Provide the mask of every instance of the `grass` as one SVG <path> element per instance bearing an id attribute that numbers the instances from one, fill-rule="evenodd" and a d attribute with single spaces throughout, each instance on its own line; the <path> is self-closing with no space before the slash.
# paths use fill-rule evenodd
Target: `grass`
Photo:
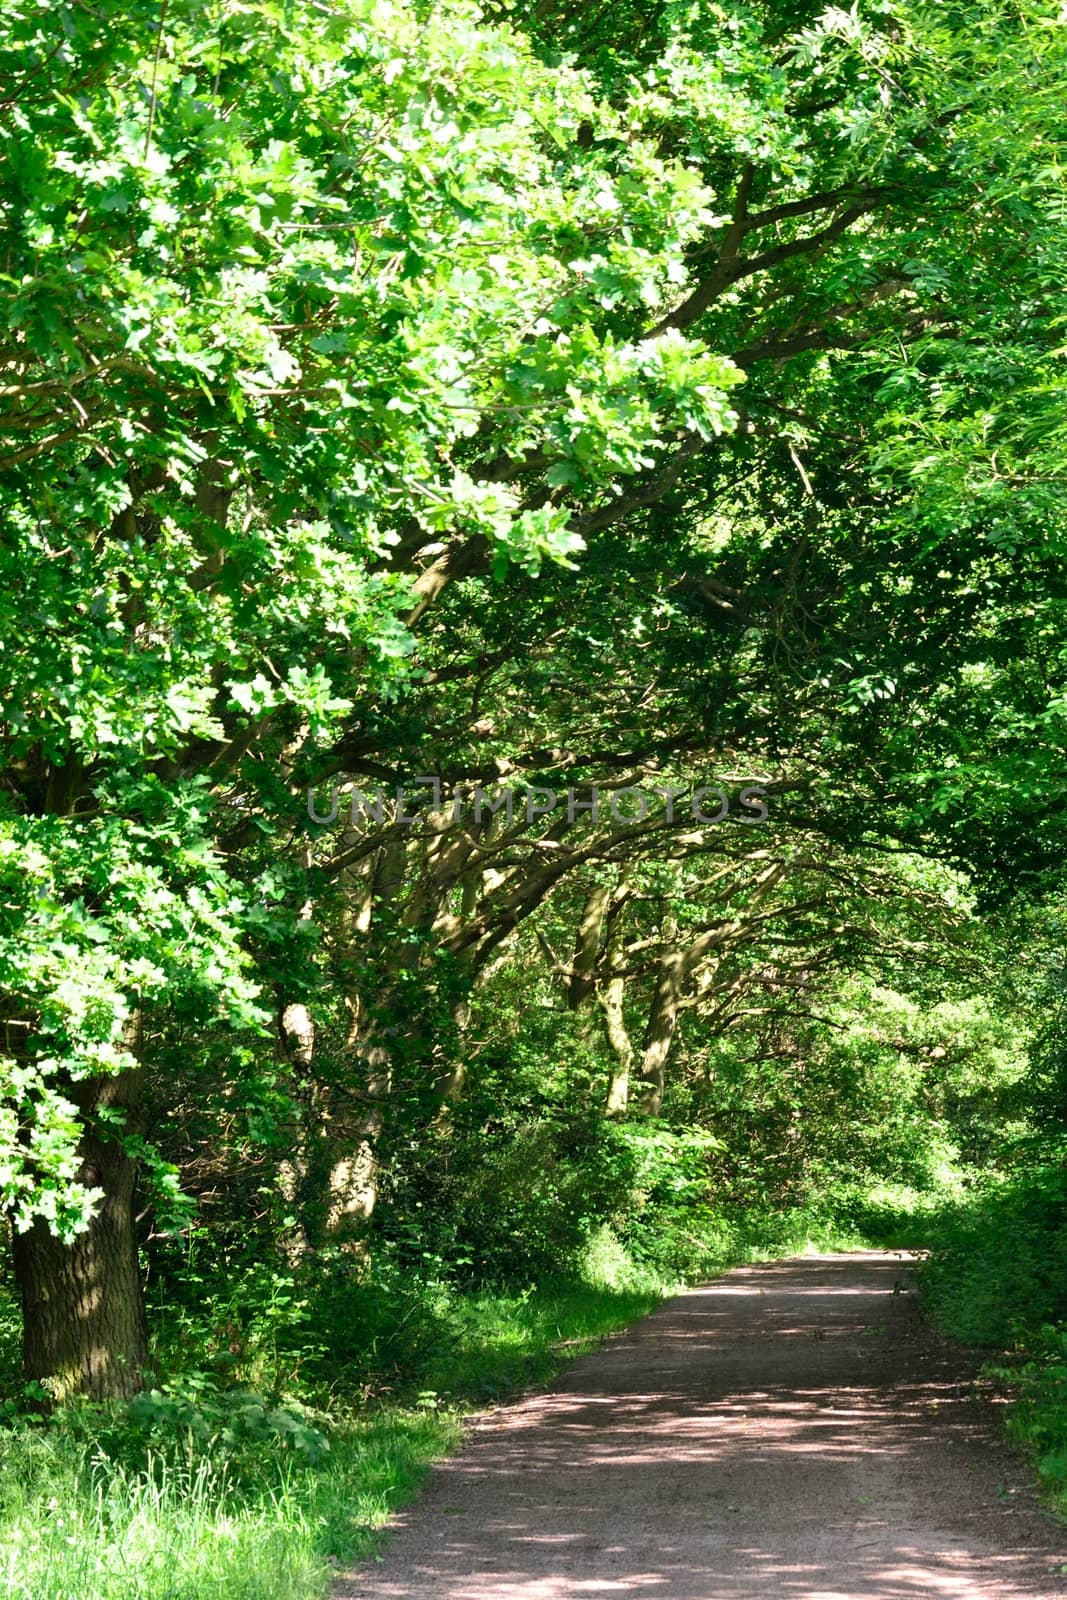
<path id="1" fill-rule="evenodd" d="M 339 1567 L 375 1549 L 378 1531 L 396 1508 L 413 1496 L 429 1463 L 455 1448 L 461 1437 L 464 1410 L 547 1379 L 577 1353 L 651 1309 L 659 1297 L 653 1289 L 615 1290 L 580 1284 L 519 1293 L 455 1297 L 448 1321 L 449 1340 L 439 1339 L 421 1372 L 421 1400 L 395 1398 L 360 1415 L 340 1416 L 330 1430 L 330 1449 L 319 1465 L 302 1462 L 272 1438 L 257 1450 L 227 1453 L 218 1440 L 194 1449 L 177 1439 L 138 1455 L 115 1423 L 115 1413 L 87 1406 L 70 1408 L 49 1425 L 19 1420 L 0 1431 L 0 1592 L 12 1600 L 323 1600 Z"/>
<path id="2" fill-rule="evenodd" d="M 251 1489 L 232 1482 L 226 1463 L 204 1456 L 190 1469 L 157 1456 L 135 1469 L 61 1433 L 21 1428 L 0 1437 L 0 1592 L 15 1600 L 305 1600 L 324 1596 L 338 1564 L 366 1551 L 394 1506 L 413 1493 L 427 1463 L 457 1443 L 460 1425 L 454 1414 L 395 1408 L 349 1425 L 336 1436 L 328 1465 L 313 1469 L 280 1462 L 273 1483 L 262 1481 Z"/>
<path id="3" fill-rule="evenodd" d="M 566 1363 L 616 1329 L 630 1323 L 654 1309 L 662 1297 L 662 1289 L 615 1289 L 584 1284 L 567 1284 L 530 1290 L 515 1295 L 481 1294 L 462 1298 L 453 1315 L 454 1334 L 451 1349 L 430 1354 L 421 1372 L 425 1390 L 453 1401 L 477 1403 L 493 1400 L 527 1386 L 544 1383 Z"/>

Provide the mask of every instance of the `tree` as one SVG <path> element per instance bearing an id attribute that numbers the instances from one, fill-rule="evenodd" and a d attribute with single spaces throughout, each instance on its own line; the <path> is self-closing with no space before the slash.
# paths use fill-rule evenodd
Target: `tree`
<path id="1" fill-rule="evenodd" d="M 389 702 L 405 676 L 412 642 L 402 617 L 428 588 L 390 549 L 465 528 L 524 566 L 567 557 L 576 544 L 563 507 L 525 507 L 507 486 L 506 451 L 539 449 L 567 409 L 584 418 L 575 438 L 577 491 L 640 466 L 656 434 L 682 425 L 710 433 L 729 424 L 726 390 L 740 374 L 695 341 L 624 345 L 596 312 L 596 292 L 573 267 L 576 239 L 610 259 L 623 303 L 665 286 L 706 217 L 706 195 L 690 170 L 624 131 L 604 160 L 575 141 L 581 126 L 617 127 L 579 72 L 543 67 L 519 41 L 480 26 L 464 6 L 436 8 L 424 18 L 386 7 L 255 6 L 234 16 L 181 5 L 135 9 L 121 32 L 95 13 L 69 7 L 58 50 L 35 5 L 9 7 L 3 22 L 8 150 L 3 170 L 3 500 L 8 591 L 5 734 L 10 898 L 5 906 L 9 1035 L 4 1196 L 19 1232 L 30 1363 L 61 1392 L 129 1387 L 143 1353 L 131 1319 L 125 1347 L 95 1366 L 93 1319 L 79 1319 L 75 1261 L 124 1300 L 136 1293 L 126 1249 L 89 1254 L 113 1207 L 89 1176 L 115 1177 L 128 1230 L 129 1171 L 89 1159 L 104 1116 L 132 1159 L 138 1065 L 121 1041 L 128 1016 L 165 993 L 249 1023 L 248 927 L 277 891 L 272 875 L 243 887 L 217 849 L 237 806 L 265 810 L 270 831 L 288 826 L 280 799 L 287 775 L 327 743 L 358 694 Z M 84 1241 L 62 1281 L 33 1260 L 47 1245 L 34 1217 Z M 498 466 L 473 478 L 457 457 L 485 421 Z M 82 1334 L 74 1354 L 54 1343 L 60 1322 Z M 132 1086 L 121 1107 L 112 1106 L 111 1073 Z M 50 1318 L 35 1314 L 49 1277 Z"/>
<path id="2" fill-rule="evenodd" d="M 448 1083 L 469 985 L 569 872 L 677 850 L 657 825 L 568 834 L 387 826 L 336 850 L 299 816 L 306 785 L 437 771 L 449 784 L 509 773 L 578 785 L 672 774 L 689 783 L 703 760 L 755 762 L 808 825 L 843 842 L 863 835 L 888 791 L 894 828 L 961 855 L 989 842 L 902 795 L 940 736 L 913 716 L 949 632 L 933 561 L 921 572 L 922 651 L 906 650 L 907 573 L 878 552 L 927 514 L 908 488 L 915 428 L 936 417 L 960 448 L 968 406 L 946 407 L 928 372 L 974 344 L 977 386 L 1006 323 L 1018 323 L 1017 360 L 1047 366 L 1058 337 L 1048 303 L 1055 181 L 1024 108 L 1034 72 L 1062 84 L 1060 39 L 1007 6 L 944 23 L 920 8 L 774 16 L 763 6 L 636 9 L 630 38 L 545 7 L 490 24 L 459 0 L 404 9 L 376 3 L 134 7 L 121 34 L 83 7 L 63 8 L 60 48 L 29 0 L 17 0 L 0 23 L 5 78 L 0 361 L 6 635 L 4 983 L 8 1026 L 2 1195 L 19 1231 L 30 1361 L 57 1391 L 115 1392 L 138 1381 L 139 1318 L 77 1318 L 91 1273 L 107 1306 L 136 1303 L 129 1225 L 141 1066 L 131 1045 L 155 1009 L 280 1043 L 314 1122 L 318 1084 L 307 950 L 318 914 L 341 899 L 350 934 L 324 952 L 351 1013 L 339 1074 L 363 1108 L 328 1163 L 341 1213 L 365 1180 L 400 1023 L 402 1047 Z M 809 573 L 818 577 L 818 616 L 865 647 L 825 659 L 806 600 Z M 994 557 L 996 616 L 1026 598 Z M 920 373 L 922 404 L 902 424 L 897 394 Z M 968 643 L 988 626 L 990 607 L 967 606 Z M 855 754 L 882 788 L 840 776 Z M 709 642 L 731 646 L 730 660 L 701 666 Z M 64 1257 L 48 1228 L 83 1242 Z M 816 781 L 797 770 L 821 743 Z"/>

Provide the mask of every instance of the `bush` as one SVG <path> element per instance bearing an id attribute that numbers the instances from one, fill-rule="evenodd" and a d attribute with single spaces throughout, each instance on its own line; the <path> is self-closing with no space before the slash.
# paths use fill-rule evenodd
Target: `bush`
<path id="1" fill-rule="evenodd" d="M 922 1281 L 926 1300 L 937 1322 L 954 1337 L 977 1346 L 997 1346 L 1004 1354 L 987 1372 L 1010 1385 L 1015 1399 L 1008 1417 L 1009 1431 L 1033 1451 L 1041 1477 L 1063 1505 L 1067 1505 L 1067 1173 L 1058 1165 L 1044 1166 L 985 1189 L 950 1209 L 935 1224 L 935 1248 L 924 1268 Z"/>
<path id="2" fill-rule="evenodd" d="M 527 1104 L 508 1117 L 473 1099 L 456 1108 L 455 1122 L 446 1134 L 429 1129 L 402 1144 L 396 1132 L 396 1154 L 387 1149 L 374 1223 L 375 1260 L 385 1257 L 405 1271 L 467 1285 L 527 1284 L 545 1279 L 577 1279 L 586 1243 L 597 1228 L 628 1209 L 634 1188 L 634 1155 L 618 1130 L 595 1112 L 573 1111 L 551 1103 Z"/>
<path id="3" fill-rule="evenodd" d="M 934 1247 L 923 1273 L 924 1292 L 936 1318 L 954 1337 L 975 1345 L 1027 1347 L 1045 1326 L 1067 1322 L 1067 1176 L 1060 1167 L 1045 1166 L 984 1189 L 944 1210 L 930 1228 Z"/>

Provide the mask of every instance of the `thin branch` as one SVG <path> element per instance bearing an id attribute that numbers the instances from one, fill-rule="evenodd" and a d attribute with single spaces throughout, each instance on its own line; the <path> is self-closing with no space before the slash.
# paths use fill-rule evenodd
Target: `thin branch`
<path id="1" fill-rule="evenodd" d="M 160 16 L 156 36 L 151 82 L 149 111 L 143 159 L 147 162 L 150 151 L 155 122 L 157 106 L 157 77 L 162 45 L 162 40 L 169 0 L 161 0 Z"/>

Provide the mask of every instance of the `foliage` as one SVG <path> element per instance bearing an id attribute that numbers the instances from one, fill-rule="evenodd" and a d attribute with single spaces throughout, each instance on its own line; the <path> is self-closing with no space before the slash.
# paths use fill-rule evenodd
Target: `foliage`
<path id="1" fill-rule="evenodd" d="M 85 1225 L 94 1201 L 74 1178 L 80 1108 L 70 1086 L 127 1062 L 121 1035 L 130 1004 L 192 1004 L 244 1031 L 267 1025 L 272 982 L 307 983 L 269 958 L 306 917 L 289 865 L 293 783 L 343 770 L 403 771 L 429 752 L 429 729 L 452 730 L 437 766 L 465 766 L 472 724 L 462 691 L 481 681 L 476 634 L 530 611 L 506 669 L 521 676 L 565 571 L 582 573 L 565 606 L 565 632 L 576 645 L 601 615 L 636 667 L 651 622 L 675 677 L 701 658 L 709 593 L 725 601 L 710 632 L 741 625 L 730 695 L 710 718 L 722 673 L 703 683 L 695 719 L 672 748 L 743 752 L 790 767 L 821 745 L 873 781 L 900 831 L 988 872 L 1011 794 L 1033 815 L 1047 789 L 1025 739 L 1058 749 L 1060 678 L 1013 672 L 988 641 L 1005 619 L 1038 657 L 1061 620 L 1037 529 L 1055 527 L 1055 472 L 1017 427 L 1015 394 L 975 419 L 974 396 L 1029 369 L 1051 415 L 1058 327 L 1047 300 L 1059 249 L 1055 120 L 1037 139 L 1034 74 L 1054 92 L 1063 70 L 1060 31 L 999 3 L 945 23 L 923 6 L 780 17 L 762 6 L 636 8 L 629 33 L 567 16 L 561 57 L 552 6 L 487 21 L 460 0 L 412 9 L 355 0 L 339 6 L 133 7 L 120 31 L 84 8 L 64 8 L 64 49 L 53 50 L 38 0 L 6 7 L 0 45 L 16 93 L 2 104 L 8 154 L 0 174 L 5 556 L 6 653 L 7 949 L 38 952 L 5 972 L 19 1046 L 7 1059 L 5 1194 L 22 1230 L 37 1213 L 69 1232 Z M 958 673 L 916 714 L 945 653 L 945 581 L 962 635 Z M 474 767 L 545 768 L 503 730 Z M 682 710 L 660 683 L 632 750 L 647 762 L 650 730 Z M 132 924 L 99 903 L 103 878 L 124 883 L 143 911 Z M 550 713 L 549 747 L 565 750 L 568 709 L 541 688 L 534 715 Z M 176 986 L 164 955 L 177 916 L 192 937 Z M 386 916 L 367 985 L 397 965 Z M 651 564 L 659 573 L 649 616 L 626 587 Z M 758 679 L 765 644 L 780 650 L 772 686 Z M 975 779 L 984 799 L 961 817 L 960 788 Z M 1031 853 L 1047 861 L 1056 831 L 1042 826 Z M 441 606 L 457 579 L 489 583 Z M 813 799 L 827 827 L 833 777 Z M 988 492 L 991 469 L 1025 495 Z M 605 610 L 597 592 L 623 561 Z M 952 522 L 944 484 L 967 508 Z M 68 926 L 51 944 L 41 916 Z"/>
<path id="2" fill-rule="evenodd" d="M 20 600 L 7 614 L 5 759 L 22 801 L 5 823 L 7 950 L 41 954 L 4 972 L 25 1038 L 9 1068 L 5 1194 L 22 1230 L 37 1213 L 75 1230 L 92 1204 L 71 1181 L 77 1117 L 63 1081 L 116 1069 L 127 994 L 180 1001 L 166 955 L 177 915 L 190 938 L 179 979 L 237 1027 L 254 1021 L 241 944 L 278 890 L 270 867 L 243 891 L 213 846 L 220 800 L 256 810 L 267 836 L 286 828 L 282 775 L 331 738 L 359 693 L 396 694 L 413 642 L 402 621 L 411 583 L 381 560 L 413 517 L 434 537 L 464 528 L 528 570 L 578 547 L 562 507 L 523 508 L 506 483 L 474 479 L 461 460 L 465 442 L 493 417 L 491 452 L 551 449 L 557 485 L 595 485 L 639 467 L 661 432 L 683 423 L 709 435 L 731 424 L 725 396 L 738 370 L 681 335 L 646 346 L 589 321 L 599 301 L 643 305 L 683 271 L 682 251 L 706 220 L 708 197 L 695 175 L 596 103 L 580 71 L 542 66 L 516 38 L 480 26 L 470 7 L 443 4 L 422 21 L 398 6 L 300 6 L 283 18 L 270 4 L 213 22 L 198 4 L 134 9 L 120 31 L 81 9 L 67 9 L 64 50 L 50 49 L 41 7 L 31 0 L 5 9 L 0 44 L 8 81 L 33 87 L 2 107 L 9 137 L 0 197 L 6 263 L 0 293 L 4 406 L 16 439 L 2 459 L 7 584 Z M 95 904 L 108 881 L 142 908 L 130 927 L 120 904 Z M 605 141 L 590 157 L 571 141 L 586 118 Z M 16 1121 L 33 1129 L 28 1159 Z"/>
<path id="3" fill-rule="evenodd" d="M 1046 1145 L 1039 1152 L 1045 1164 L 1023 1166 L 998 1185 L 991 1185 L 937 1219 L 932 1235 L 935 1248 L 923 1271 L 923 1292 L 936 1320 L 957 1339 L 998 1352 L 986 1369 L 1012 1396 L 1008 1430 L 1033 1452 L 1040 1476 L 1060 1507 L 1067 1506 L 1067 1193 L 1062 1164 L 1062 1149 Z"/>
<path id="4" fill-rule="evenodd" d="M 927 1293 L 956 1334 L 1028 1353 L 1035 1439 L 1060 1406 L 1063 1196 L 1046 1152 L 1063 1127 L 1062 896 L 1067 645 L 1062 307 L 1067 33 L 1040 0 L 816 6 L 628 0 L 609 7 L 435 0 L 132 1 L 117 28 L 105 8 L 9 0 L 0 15 L 0 688 L 0 1199 L 21 1284 L 51 1260 L 50 1294 L 25 1300 L 32 1370 L 51 1382 L 58 1327 L 84 1332 L 86 1388 L 99 1331 L 61 1305 L 90 1276 L 95 1306 L 138 1308 L 140 1247 L 152 1344 L 104 1352 L 137 1398 L 33 1419 L 50 1390 L 5 1368 L 6 1511 L 35 1600 L 143 1594 L 313 1595 L 432 1450 L 455 1436 L 451 1407 L 543 1378 L 567 1347 L 642 1311 L 665 1286 L 753 1256 L 874 1237 L 935 1239 Z M 726 811 L 714 822 L 693 803 L 721 785 Z"/>
<path id="5" fill-rule="evenodd" d="M 1067 1321 L 1067 1267 L 1063 1245 L 1067 1237 L 1067 1190 L 1058 1164 L 1026 1168 L 979 1191 L 945 1214 L 938 1224 L 935 1249 L 924 1273 L 924 1289 L 937 1316 L 960 1338 L 972 1344 L 1024 1348 L 1048 1325 Z"/>
<path id="6" fill-rule="evenodd" d="M 73 1428 L 0 1430 L 3 1489 L 0 1493 L 0 1559 L 6 1593 L 23 1600 L 153 1600 L 161 1594 L 194 1598 L 210 1593 L 222 1600 L 322 1600 L 341 1560 L 366 1550 L 398 1498 L 411 1493 L 428 1461 L 456 1440 L 455 1419 L 427 1410 L 395 1411 L 348 1427 L 323 1468 L 296 1470 L 286 1459 L 264 1453 L 253 1486 L 236 1482 L 226 1461 L 211 1453 L 188 1468 L 153 1453 L 140 1469 L 99 1453 L 89 1417 Z"/>

